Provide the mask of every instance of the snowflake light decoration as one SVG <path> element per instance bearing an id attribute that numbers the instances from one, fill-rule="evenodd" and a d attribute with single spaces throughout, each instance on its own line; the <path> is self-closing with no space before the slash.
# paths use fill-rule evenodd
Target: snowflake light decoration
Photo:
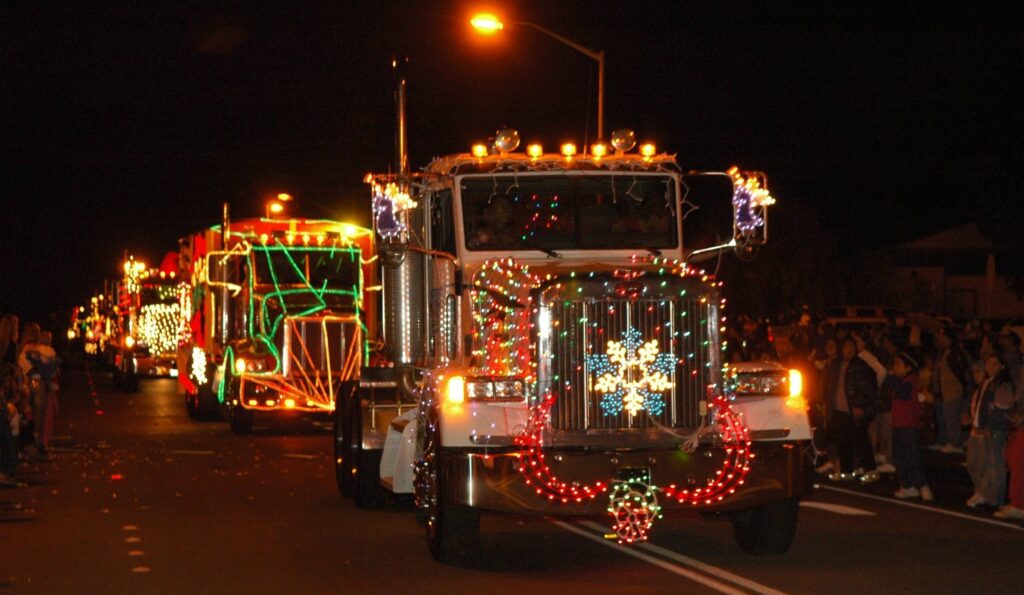
<path id="1" fill-rule="evenodd" d="M 603 395 L 600 405 L 606 416 L 618 415 L 624 407 L 631 415 L 635 415 L 644 408 L 652 415 L 659 415 L 664 407 L 663 393 L 673 387 L 672 377 L 676 362 L 675 357 L 670 354 L 661 353 L 656 339 L 644 342 L 639 331 L 631 327 L 623 334 L 623 341 L 608 341 L 605 354 L 591 354 L 587 356 L 587 365 L 593 370 L 596 377 L 593 390 Z"/>

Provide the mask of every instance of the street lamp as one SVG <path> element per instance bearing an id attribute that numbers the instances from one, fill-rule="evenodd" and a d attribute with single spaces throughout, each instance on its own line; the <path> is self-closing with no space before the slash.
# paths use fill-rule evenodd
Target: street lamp
<path id="1" fill-rule="evenodd" d="M 598 140 L 603 138 L 604 84 L 604 51 L 594 51 L 536 24 L 524 21 L 513 21 L 509 25 L 529 27 L 546 35 L 584 54 L 598 63 L 597 131 Z M 470 23 L 475 30 L 484 35 L 492 35 L 505 29 L 504 23 L 494 14 L 479 14 L 470 19 Z"/>

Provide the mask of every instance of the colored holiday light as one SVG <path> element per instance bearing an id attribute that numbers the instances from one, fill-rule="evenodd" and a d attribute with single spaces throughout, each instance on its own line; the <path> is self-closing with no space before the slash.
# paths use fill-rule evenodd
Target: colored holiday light
<path id="1" fill-rule="evenodd" d="M 733 181 L 734 191 L 732 200 L 735 224 L 738 231 L 745 235 L 751 235 L 759 229 L 764 227 L 764 208 L 775 204 L 775 200 L 766 188 L 762 186 L 760 179 L 754 175 L 746 176 L 733 166 L 728 172 Z"/>
<path id="2" fill-rule="evenodd" d="M 658 502 L 656 488 L 636 482 L 617 482 L 613 485 L 610 495 L 608 510 L 614 520 L 612 528 L 616 535 L 620 544 L 631 544 L 646 541 L 655 520 L 661 517 L 661 507 Z"/>
<path id="3" fill-rule="evenodd" d="M 408 230 L 400 215 L 404 212 L 416 207 L 417 203 L 413 201 L 408 193 L 403 191 L 394 183 L 390 182 L 384 185 L 373 183 L 373 208 L 375 228 L 382 238 L 389 240 L 397 239 Z"/>
<path id="4" fill-rule="evenodd" d="M 606 415 L 618 415 L 624 407 L 632 416 L 645 409 L 652 415 L 659 415 L 664 408 L 663 393 L 674 386 L 673 377 L 676 362 L 676 358 L 670 354 L 660 353 L 657 339 L 644 342 L 639 331 L 631 327 L 625 332 L 623 341 L 608 340 L 606 354 L 587 355 L 587 363 L 597 377 L 593 389 L 603 395 L 600 406 Z"/>

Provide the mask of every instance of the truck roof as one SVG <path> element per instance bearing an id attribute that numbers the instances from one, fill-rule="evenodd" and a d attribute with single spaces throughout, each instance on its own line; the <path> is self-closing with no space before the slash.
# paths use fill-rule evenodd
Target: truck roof
<path id="1" fill-rule="evenodd" d="M 533 157 L 523 153 L 499 153 L 480 158 L 465 152 L 436 158 L 423 170 L 427 174 L 452 176 L 461 174 L 480 173 L 577 170 L 584 171 L 611 171 L 664 172 L 678 173 L 680 170 L 674 155 L 662 154 L 646 157 L 634 153 L 620 154 L 612 154 L 600 157 L 588 155 L 576 155 L 569 157 L 554 153 Z"/>

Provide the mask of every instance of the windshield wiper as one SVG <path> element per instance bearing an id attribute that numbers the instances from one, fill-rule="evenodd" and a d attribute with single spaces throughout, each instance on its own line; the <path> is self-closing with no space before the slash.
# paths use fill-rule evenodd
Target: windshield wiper
<path id="1" fill-rule="evenodd" d="M 645 251 L 646 250 L 653 256 L 661 256 L 662 252 L 659 249 L 650 247 L 645 247 Z"/>
<path id="2" fill-rule="evenodd" d="M 562 255 L 554 250 L 548 248 L 538 247 L 534 247 L 532 248 L 544 253 L 551 258 L 560 259 L 562 258 Z"/>

